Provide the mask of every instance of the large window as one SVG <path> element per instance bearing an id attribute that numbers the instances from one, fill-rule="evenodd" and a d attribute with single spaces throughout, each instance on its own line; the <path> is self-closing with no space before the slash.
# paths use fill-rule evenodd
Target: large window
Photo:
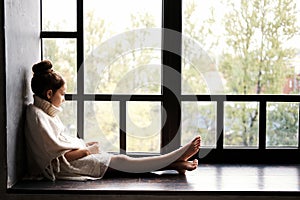
<path id="1" fill-rule="evenodd" d="M 300 162 L 286 157 L 288 153 L 300 154 L 299 131 L 300 50 L 297 45 L 300 41 L 300 5 L 298 1 L 260 0 L 237 1 L 233 0 L 125 0 L 63 0 L 42 0 L 42 28 L 41 32 L 42 44 L 42 59 L 52 59 L 56 69 L 64 75 L 68 83 L 67 101 L 62 118 L 69 134 L 76 134 L 88 141 L 100 140 L 104 151 L 123 153 L 155 154 L 167 152 L 190 140 L 194 136 L 200 134 L 203 140 L 203 146 L 199 155 L 203 162 Z"/>

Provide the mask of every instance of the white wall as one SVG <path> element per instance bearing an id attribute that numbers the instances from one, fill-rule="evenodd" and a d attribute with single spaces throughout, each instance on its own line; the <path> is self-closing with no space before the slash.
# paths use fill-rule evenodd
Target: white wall
<path id="1" fill-rule="evenodd" d="M 7 113 L 6 117 L 7 125 L 7 171 L 8 175 L 7 186 L 9 187 L 17 181 L 19 177 L 23 175 L 26 165 L 25 159 L 23 129 L 25 108 L 25 104 L 31 97 L 29 80 L 31 76 L 31 68 L 32 64 L 40 60 L 40 42 L 39 38 L 40 28 L 39 0 L 5 0 L 4 8 L 5 18 L 5 59 L 6 81 L 6 107 Z"/>

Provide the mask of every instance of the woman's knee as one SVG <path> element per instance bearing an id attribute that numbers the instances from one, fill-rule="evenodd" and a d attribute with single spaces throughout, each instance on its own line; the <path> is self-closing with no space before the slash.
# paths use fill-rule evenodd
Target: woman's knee
<path id="1" fill-rule="evenodd" d="M 125 155 L 116 155 L 112 156 L 111 160 L 111 164 L 118 163 L 119 164 L 120 163 L 124 163 L 122 162 L 128 161 L 129 157 Z"/>

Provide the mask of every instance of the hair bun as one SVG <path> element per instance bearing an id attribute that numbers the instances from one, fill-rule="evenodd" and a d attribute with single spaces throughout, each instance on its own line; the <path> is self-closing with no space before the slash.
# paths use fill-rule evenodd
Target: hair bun
<path id="1" fill-rule="evenodd" d="M 49 73 L 53 72 L 52 65 L 52 63 L 48 60 L 44 60 L 38 63 L 33 65 L 32 70 L 34 73 L 34 75 L 40 75 Z"/>

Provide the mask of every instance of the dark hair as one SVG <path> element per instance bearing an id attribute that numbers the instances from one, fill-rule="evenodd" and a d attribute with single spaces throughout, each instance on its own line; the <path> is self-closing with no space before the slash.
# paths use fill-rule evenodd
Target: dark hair
<path id="1" fill-rule="evenodd" d="M 65 84 L 65 81 L 63 77 L 52 69 L 52 65 L 51 61 L 47 60 L 44 60 L 40 62 L 33 65 L 32 69 L 33 73 L 33 76 L 31 80 L 31 86 L 33 93 L 43 99 L 48 100 L 46 93 L 48 90 L 52 90 L 53 92 L 54 93 Z"/>

